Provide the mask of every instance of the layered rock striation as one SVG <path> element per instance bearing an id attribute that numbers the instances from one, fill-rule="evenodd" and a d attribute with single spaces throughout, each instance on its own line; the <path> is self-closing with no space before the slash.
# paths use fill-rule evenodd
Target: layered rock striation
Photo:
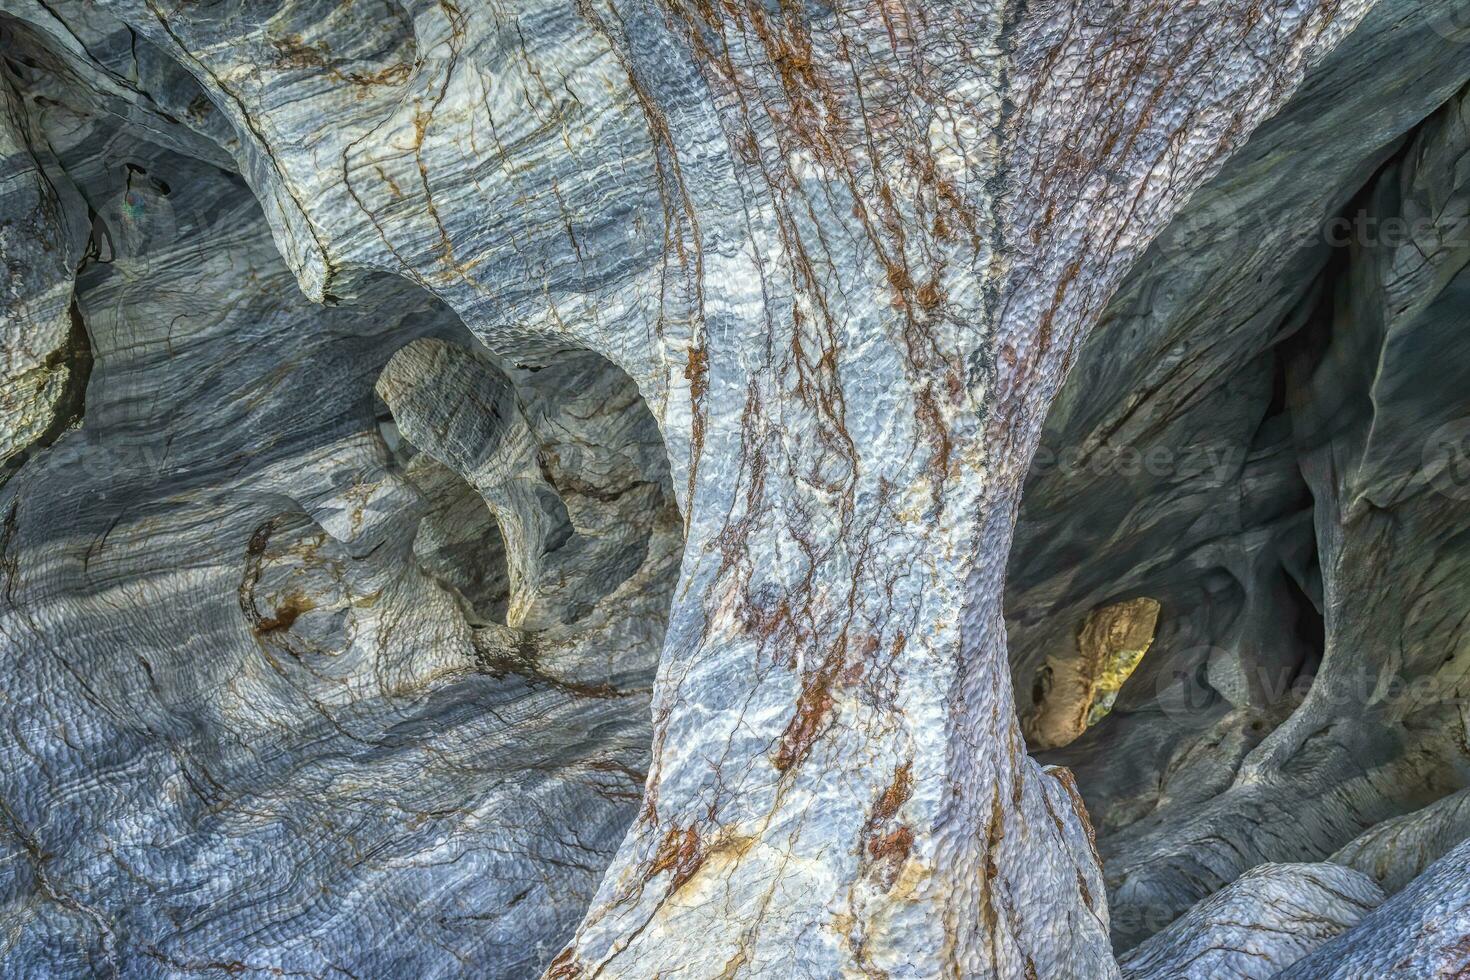
<path id="1" fill-rule="evenodd" d="M 1382 960 L 1442 969 L 1462 946 L 1425 944 L 1426 922 L 1457 906 L 1466 745 L 1457 599 L 1465 510 L 1458 347 L 1465 311 L 1468 24 L 1457 0 L 1118 3 L 512 3 L 0 0 L 0 311 L 0 762 L 0 972 L 19 976 L 972 977 L 1348 976 Z"/>

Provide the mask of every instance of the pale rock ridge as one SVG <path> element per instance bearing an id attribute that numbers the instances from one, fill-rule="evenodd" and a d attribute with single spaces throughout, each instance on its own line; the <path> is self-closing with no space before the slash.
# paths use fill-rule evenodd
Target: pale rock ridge
<path id="1" fill-rule="evenodd" d="M 1208 977 L 1217 980 L 1269 980 L 1319 946 L 1357 924 L 1384 900 L 1383 892 L 1365 875 L 1333 864 L 1261 865 L 1202 901 L 1167 927 L 1119 959 L 1125 980 L 1161 980 L 1178 977 Z"/>
<path id="2" fill-rule="evenodd" d="M 1470 894 L 1465 877 L 1466 860 L 1470 858 L 1470 840 L 1458 845 L 1401 891 L 1363 919 L 1356 928 L 1342 934 L 1278 974 L 1279 980 L 1344 980 L 1377 976 L 1390 980 L 1433 977 L 1452 977 L 1464 971 L 1470 950 L 1466 937 L 1470 929 Z"/>
<path id="3" fill-rule="evenodd" d="M 1462 790 L 1444 797 L 1427 807 L 1377 824 L 1332 855 L 1329 860 L 1355 869 L 1373 877 L 1388 894 L 1396 894 L 1457 844 L 1470 837 L 1470 790 Z"/>

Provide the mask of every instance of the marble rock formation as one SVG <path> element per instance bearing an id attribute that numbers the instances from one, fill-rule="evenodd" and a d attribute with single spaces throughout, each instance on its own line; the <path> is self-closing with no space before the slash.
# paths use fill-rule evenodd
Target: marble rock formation
<path id="1" fill-rule="evenodd" d="M 1469 968 L 1469 656 L 1460 642 L 1470 558 L 1470 349 L 1470 0 L 700 0 L 353 0 L 0 0 L 0 976 L 288 976 L 560 978 L 1430 976 Z"/>

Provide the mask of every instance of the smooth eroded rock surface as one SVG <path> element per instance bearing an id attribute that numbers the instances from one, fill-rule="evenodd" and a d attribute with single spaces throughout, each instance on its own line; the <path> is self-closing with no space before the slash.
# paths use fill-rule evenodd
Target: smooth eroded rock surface
<path id="1" fill-rule="evenodd" d="M 1463 451 L 1470 279 L 1470 9 L 1463 0 L 827 3 L 525 0 L 512 4 L 297 0 L 0 0 L 0 791 L 0 972 L 8 976 L 1001 977 L 1317 976 L 1459 969 L 1461 797 L 1470 785 L 1462 630 L 1470 515 Z"/>

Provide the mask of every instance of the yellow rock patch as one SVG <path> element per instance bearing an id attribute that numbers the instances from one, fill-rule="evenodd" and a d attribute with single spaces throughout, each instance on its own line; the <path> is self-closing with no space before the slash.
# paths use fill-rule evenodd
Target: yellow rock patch
<path id="1" fill-rule="evenodd" d="M 1034 749 L 1058 748 L 1069 743 L 1110 712 L 1120 689 L 1139 664 L 1152 643 L 1161 606 L 1152 598 L 1140 597 L 1093 610 L 1079 628 L 1075 650 L 1063 657 L 1049 657 L 1039 674 L 1033 710 L 1023 721 L 1023 730 Z"/>

